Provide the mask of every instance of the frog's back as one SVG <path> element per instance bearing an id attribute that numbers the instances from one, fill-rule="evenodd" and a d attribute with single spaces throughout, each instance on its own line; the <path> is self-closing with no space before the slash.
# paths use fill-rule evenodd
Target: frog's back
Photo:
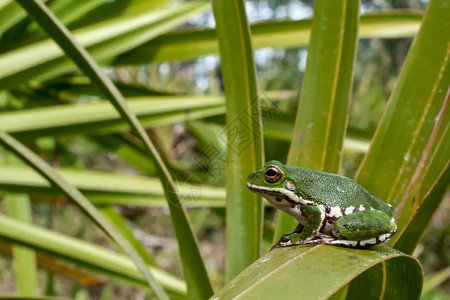
<path id="1" fill-rule="evenodd" d="M 352 179 L 339 175 L 299 167 L 293 174 L 298 174 L 296 179 L 299 185 L 298 192 L 302 198 L 313 201 L 319 205 L 331 207 L 342 207 L 347 208 L 352 206 L 358 208 L 361 204 L 367 210 L 373 209 L 381 211 L 392 216 L 392 208 L 387 204 Z"/>

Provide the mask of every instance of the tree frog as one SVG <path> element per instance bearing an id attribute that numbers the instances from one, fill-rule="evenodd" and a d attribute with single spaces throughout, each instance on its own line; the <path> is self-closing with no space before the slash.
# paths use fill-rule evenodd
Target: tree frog
<path id="1" fill-rule="evenodd" d="M 357 248 L 362 248 L 388 241 L 397 229 L 394 219 L 392 206 L 384 202 L 353 180 L 343 176 L 304 168 L 285 165 L 278 161 L 273 160 L 266 163 L 263 169 L 252 172 L 248 177 L 246 184 L 250 190 L 265 198 L 275 207 L 293 216 L 300 223 L 293 232 L 284 234 L 280 240 L 273 248 L 305 244 L 326 244 Z"/>

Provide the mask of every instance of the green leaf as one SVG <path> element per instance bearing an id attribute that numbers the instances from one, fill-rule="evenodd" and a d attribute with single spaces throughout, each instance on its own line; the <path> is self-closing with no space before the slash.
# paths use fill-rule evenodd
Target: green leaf
<path id="1" fill-rule="evenodd" d="M 100 5 L 106 2 L 108 0 L 94 0 L 88 1 L 66 0 L 59 0 L 49 2 L 49 8 L 58 18 L 61 22 L 68 26 L 78 19 L 83 17 L 88 12 L 93 10 Z M 21 32 L 20 38 L 13 39 L 10 34 L 5 42 L 7 43 L 8 50 L 14 49 L 18 46 L 27 45 L 40 40 L 47 38 L 47 37 L 36 22 L 32 22 L 26 27 L 26 31 Z M 23 9 L 18 5 L 20 12 L 25 15 Z"/>
<path id="2" fill-rule="evenodd" d="M 292 141 L 293 128 L 293 124 L 290 122 L 279 122 L 271 120 L 267 120 L 264 124 L 264 134 L 265 138 L 270 138 L 276 140 L 280 140 L 288 142 Z M 351 128 L 347 128 L 346 135 L 343 144 L 343 149 L 348 150 L 364 153 L 369 149 L 371 135 L 370 134 L 358 132 L 358 131 Z"/>
<path id="3" fill-rule="evenodd" d="M 22 296 L 35 296 L 37 293 L 37 281 L 36 262 L 36 258 L 34 250 L 20 245 L 14 245 L 12 250 L 15 278 L 19 293 Z M 31 207 L 29 197 L 25 194 L 9 194 L 4 197 L 7 204 L 10 216 L 23 222 L 30 223 L 31 221 Z"/>
<path id="4" fill-rule="evenodd" d="M 420 174 L 425 172 L 431 175 L 428 179 L 428 189 L 437 178 L 447 162 L 449 153 L 448 140 L 441 142 L 439 135 L 443 136 L 448 125 L 441 121 L 441 117 L 448 121 L 448 115 L 445 108 L 450 100 L 446 97 L 450 84 L 450 31 L 445 29 L 450 28 L 450 8 L 449 1 L 436 1 L 432 0 L 428 5 L 421 29 L 413 41 L 401 72 L 376 132 L 370 148 L 364 159 L 357 176 L 357 181 L 385 201 L 392 204 L 396 211 L 395 215 L 399 232 L 401 232 L 422 199 L 413 196 L 420 187 Z M 439 160 L 433 163 L 438 169 L 430 170 L 425 163 L 429 163 L 437 150 Z M 395 242 L 399 235 L 392 238 L 390 243 Z"/>
<path id="5" fill-rule="evenodd" d="M 290 149 L 287 161 L 289 165 L 300 166 L 335 173 L 339 171 L 347 120 L 347 113 L 352 85 L 354 64 L 356 55 L 357 34 L 359 17 L 359 0 L 347 0 L 345 1 L 320 1 L 315 3 L 313 20 L 305 74 L 300 93 L 299 105 Z M 274 237 L 276 241 L 281 235 L 295 228 L 295 219 L 280 211 Z"/>
<path id="6" fill-rule="evenodd" d="M 81 133 L 94 134 L 101 134 L 124 131 L 128 128 L 127 123 L 113 107 L 106 101 L 82 104 L 70 104 L 50 107 L 29 109 L 18 111 L 0 113 L 0 129 L 10 133 L 17 137 L 24 138 L 49 135 L 57 135 Z M 138 116 L 143 125 L 147 127 L 153 127 L 191 119 L 201 118 L 224 113 L 225 109 L 223 97 L 213 96 L 162 96 L 158 97 L 136 97 L 128 99 L 129 108 Z"/>
<path id="7" fill-rule="evenodd" d="M 228 1 L 218 0 L 213 2 L 213 8 L 220 51 L 221 63 L 226 99 L 227 162 L 226 177 L 227 198 L 226 205 L 226 254 L 227 252 L 225 271 L 226 280 L 230 280 L 260 256 L 260 242 L 262 234 L 262 200 L 247 189 L 244 183 L 248 175 L 263 164 L 263 140 L 260 101 L 257 88 L 255 67 L 249 29 L 243 0 Z M 211 159 L 220 159 L 215 156 Z"/>
<path id="8" fill-rule="evenodd" d="M 419 262 L 412 257 L 403 254 L 400 258 L 388 259 L 363 273 L 354 280 L 351 281 L 348 288 L 346 299 L 361 299 L 361 295 L 365 295 L 365 299 L 419 299 L 421 293 L 423 282 L 423 271 Z M 387 248 L 392 250 L 392 248 Z"/>
<path id="9" fill-rule="evenodd" d="M 129 176 L 102 172 L 73 170 L 69 169 L 59 169 L 58 172 L 65 180 L 71 183 L 91 200 L 95 204 L 99 205 L 112 204 L 147 206 L 167 206 L 164 190 L 158 178 L 139 176 Z M 34 171 L 24 167 L 0 165 L 0 190 L 18 193 L 18 192 L 27 193 L 33 195 L 58 195 L 61 193 L 57 189 L 51 186 L 47 181 Z M 187 183 L 179 183 L 179 188 L 180 196 L 195 207 L 224 207 L 225 191 L 223 188 L 208 186 L 203 184 L 199 186 L 200 190 L 198 194 L 194 187 Z"/>
<path id="10" fill-rule="evenodd" d="M 135 237 L 131 229 L 128 224 L 121 215 L 117 212 L 113 206 L 103 206 L 99 207 L 100 212 L 115 226 L 115 227 L 128 241 L 133 247 L 138 254 L 142 257 L 146 264 L 154 266 L 156 265 L 153 259 L 144 247 Z"/>
<path id="11" fill-rule="evenodd" d="M 213 293 L 206 269 L 198 248 L 197 241 L 193 233 L 192 228 L 174 183 L 156 148 L 148 136 L 144 128 L 135 115 L 129 108 L 120 92 L 83 47 L 79 46 L 65 26 L 57 20 L 51 12 L 40 1 L 17 0 L 21 4 L 77 65 L 105 95 L 120 114 L 143 144 L 145 151 L 154 162 L 159 172 L 162 183 L 165 190 L 176 236 L 179 243 L 179 249 L 185 277 L 187 282 L 189 298 L 207 298 Z M 159 298 L 167 297 L 148 271 L 142 264 L 142 260 L 125 240 L 120 240 L 122 246 L 134 261 L 139 262 L 138 266 Z"/>
<path id="12" fill-rule="evenodd" d="M 49 4 L 49 7 L 52 11 L 58 18 L 62 22 L 67 26 L 82 17 L 86 15 L 88 12 L 105 3 L 108 0 L 94 0 L 83 2 L 75 0 L 62 0 L 64 1 L 58 0 L 60 1 L 54 1 Z"/>
<path id="13" fill-rule="evenodd" d="M 154 279 L 152 275 L 147 268 L 143 260 L 138 255 L 126 239 L 122 237 L 90 202 L 72 185 L 66 181 L 44 161 L 39 157 L 23 145 L 8 134 L 0 130 L 0 142 L 6 147 L 32 167 L 56 187 L 64 194 L 84 213 L 101 229 L 125 251 L 135 263 L 146 279 L 149 284 L 158 295 L 163 299 L 165 295 L 158 283 Z"/>
<path id="14" fill-rule="evenodd" d="M 78 239 L 41 227 L 24 223 L 0 214 L 0 237 L 14 243 L 19 243 L 38 250 L 54 257 L 61 258 L 68 261 L 87 268 L 95 272 L 99 272 L 121 279 L 138 286 L 148 288 L 145 278 L 130 259 L 124 255 L 115 253 L 88 242 Z M 147 266 L 155 275 L 155 277 L 167 291 L 181 295 L 186 295 L 186 286 L 182 281 L 167 273 L 152 266 Z"/>
<path id="15" fill-rule="evenodd" d="M 395 241 L 392 246 L 397 249 L 406 253 L 412 253 L 427 229 L 431 221 L 433 216 L 444 197 L 447 190 L 448 190 L 450 182 L 450 163 L 447 163 L 446 168 L 430 191 L 418 208 L 413 212 L 412 217 L 402 232 L 398 233 Z"/>
<path id="16" fill-rule="evenodd" d="M 75 269 L 74 266 L 61 261 L 57 260 L 53 257 L 45 254 L 40 253 L 36 253 L 36 259 L 38 267 L 45 269 L 50 273 L 53 272 L 58 273 L 58 275 L 66 278 L 82 285 L 88 286 L 91 285 L 97 285 L 102 283 L 102 280 L 93 276 L 91 271 L 88 273 L 79 269 Z M 0 241 L 0 254 L 6 256 L 11 256 L 12 252 L 11 245 L 6 242 Z M 55 295 L 55 293 L 52 286 L 53 282 L 45 284 L 45 295 Z M 49 284 L 51 288 L 49 290 Z"/>
<path id="17" fill-rule="evenodd" d="M 448 157 L 450 157 L 450 143 L 448 142 L 450 139 L 450 112 L 449 108 L 450 102 L 450 89 L 448 90 L 445 102 L 442 108 L 432 133 L 425 150 L 427 154 L 422 156 L 422 162 L 425 164 L 423 169 L 418 168 L 413 176 L 417 178 L 416 182 L 420 182 L 420 187 L 414 186 L 414 191 L 410 193 L 413 194 L 416 190 L 417 192 L 416 196 L 420 199 L 424 198 L 445 168 L 448 161 Z"/>
<path id="18" fill-rule="evenodd" d="M 33 296 L 37 295 L 37 275 L 36 256 L 34 250 L 20 245 L 14 245 L 12 248 L 13 267 L 18 294 L 22 296 Z M 8 210 L 9 216 L 18 220 L 27 223 L 32 223 L 31 206 L 28 195 L 21 193 L 19 194 L 6 194 L 4 198 Z M 2 156 L 4 162 L 12 164 L 18 164 L 20 161 L 15 157 L 9 153 L 4 153 Z"/>
<path id="19" fill-rule="evenodd" d="M 159 9 L 143 9 L 136 13 L 104 21 L 75 31 L 75 37 L 80 44 L 88 48 L 94 58 L 101 61 L 105 61 L 117 55 L 133 48 L 161 34 L 182 24 L 193 16 L 206 10 L 209 6 L 207 2 L 201 1 L 193 1 L 175 6 L 168 4 Z M 46 78 L 59 75 L 76 69 L 74 64 L 69 58 L 64 56 L 64 52 L 51 40 L 47 39 L 7 52 L 0 56 L 0 88 L 9 88 L 33 78 Z M 154 4 L 149 6 L 154 8 Z"/>
<path id="20" fill-rule="evenodd" d="M 4 130 L 19 138 L 31 138 L 41 136 L 56 135 L 60 136 L 70 134 L 103 134 L 119 132 L 127 129 L 127 123 L 121 119 L 119 114 L 105 100 L 85 103 L 70 104 L 41 108 L 34 108 L 0 113 L 0 129 Z M 225 100 L 222 96 L 206 95 L 164 96 L 134 96 L 126 99 L 131 110 L 136 114 L 140 121 L 146 128 L 150 128 L 184 121 L 195 120 L 212 116 L 225 114 Z M 266 120 L 264 128 L 264 137 L 286 141 L 290 141 L 292 137 L 292 122 L 280 122 L 273 120 Z M 371 135 L 361 135 L 350 128 L 344 141 L 344 149 L 362 152 L 367 152 Z M 79 87 L 81 94 L 90 93 L 95 90 Z M 264 94 L 269 94 L 271 99 L 274 99 L 269 90 Z M 135 94 L 142 94 L 137 90 Z"/>
<path id="21" fill-rule="evenodd" d="M 0 3 L 0 33 L 4 32 L 10 28 L 26 16 L 26 14 L 16 2 L 12 0 L 5 0 Z"/>
<path id="22" fill-rule="evenodd" d="M 365 290 L 358 290 L 351 285 L 346 298 L 351 299 L 360 299 L 362 294 L 366 299 L 418 299 L 420 295 L 422 279 L 422 270 L 419 262 L 415 259 L 391 248 L 379 245 L 368 250 L 361 250 L 339 247 L 320 245 L 314 246 L 298 246 L 274 249 L 262 257 L 221 289 L 212 299 L 256 299 L 261 298 L 268 299 L 280 297 L 280 295 L 287 299 L 296 299 L 300 296 L 305 299 L 326 299 L 343 287 L 351 280 L 359 280 L 357 276 L 364 272 L 385 271 L 380 277 L 372 278 L 370 285 L 371 290 L 367 291 L 367 281 L 364 285 Z"/>
<path id="23" fill-rule="evenodd" d="M 166 33 L 136 48 L 118 56 L 118 58 L 112 63 L 116 65 L 127 64 L 142 64 L 152 62 L 158 62 L 193 59 L 201 56 L 219 53 L 215 30 L 182 30 L 182 31 Z M 423 15 L 414 11 L 400 10 L 386 10 L 361 16 L 359 38 L 389 38 L 412 37 L 417 32 Z M 252 41 L 255 49 L 268 47 L 281 48 L 293 48 L 307 45 L 310 37 L 311 19 L 295 21 L 272 21 L 251 25 Z"/>

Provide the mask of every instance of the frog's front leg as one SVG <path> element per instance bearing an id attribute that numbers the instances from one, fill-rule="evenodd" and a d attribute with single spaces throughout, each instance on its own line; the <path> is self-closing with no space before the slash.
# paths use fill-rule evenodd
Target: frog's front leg
<path id="1" fill-rule="evenodd" d="M 299 234 L 303 231 L 304 226 L 300 223 L 299 223 L 293 231 L 289 233 L 283 234 L 279 242 L 272 247 L 272 249 L 278 247 L 280 246 L 278 244 L 283 241 L 288 241 L 290 236 L 292 235 Z"/>
<path id="2" fill-rule="evenodd" d="M 282 237 L 272 248 L 284 247 L 301 244 L 305 241 L 307 241 L 315 237 L 320 230 L 323 225 L 323 222 L 325 217 L 325 213 L 320 207 L 311 205 L 304 205 L 299 209 L 301 209 L 302 215 L 306 216 L 307 220 L 303 227 L 300 223 L 297 227 L 293 232 L 283 235 Z"/>

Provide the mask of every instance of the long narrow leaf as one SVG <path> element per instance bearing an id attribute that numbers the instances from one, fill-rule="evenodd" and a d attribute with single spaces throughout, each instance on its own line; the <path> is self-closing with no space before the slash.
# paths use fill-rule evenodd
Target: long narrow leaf
<path id="1" fill-rule="evenodd" d="M 77 104 L 71 104 L 49 107 L 6 112 L 0 113 L 0 129 L 8 132 L 19 138 L 32 138 L 51 135 L 83 134 L 103 134 L 119 132 L 127 128 L 126 122 L 121 119 L 119 115 L 105 100 L 93 103 Z M 181 122 L 225 114 L 225 99 L 220 96 L 211 96 L 197 95 L 195 96 L 159 96 L 126 98 L 131 110 L 136 114 L 143 125 L 148 128 Z M 264 128 L 264 136 L 273 139 L 287 141 L 292 141 L 292 122 L 285 122 L 281 124 L 271 120 L 266 120 Z M 366 152 L 369 146 L 370 136 L 361 136 L 349 129 L 344 144 L 344 148 L 360 152 Z"/>
<path id="2" fill-rule="evenodd" d="M 61 105 L 53 107 L 39 108 L 10 112 L 0 113 L 0 129 L 22 138 L 51 135 L 58 135 L 79 133 L 102 134 L 124 131 L 128 128 L 126 121 L 121 118 L 119 113 L 106 100 L 94 103 Z M 169 97 L 135 97 L 128 100 L 129 107 L 139 118 L 144 126 L 151 127 L 192 119 L 201 118 L 224 113 L 225 109 L 223 97 L 211 96 L 171 96 Z"/>
<path id="3" fill-rule="evenodd" d="M 184 274 L 186 278 L 188 286 L 189 296 L 194 298 L 198 297 L 203 298 L 209 297 L 212 293 L 212 288 L 203 261 L 199 252 L 198 246 L 185 210 L 180 204 L 181 202 L 170 174 L 163 162 L 158 152 L 134 113 L 130 110 L 121 94 L 111 81 L 102 71 L 98 65 L 90 56 L 85 49 L 79 46 L 65 26 L 59 22 L 45 6 L 39 1 L 18 0 L 21 5 L 30 13 L 49 35 L 53 38 L 83 71 L 102 91 L 126 121 L 142 142 L 148 155 L 154 160 L 155 164 L 159 171 L 162 183 L 165 189 L 172 220 L 179 245 L 181 259 L 183 264 Z M 166 297 L 163 292 L 154 280 L 146 267 L 141 270 L 149 278 L 149 283 L 153 286 L 159 297 Z M 133 258 L 141 261 L 140 257 L 136 255 L 134 249 L 127 248 L 128 253 L 133 255 Z"/>
<path id="4" fill-rule="evenodd" d="M 35 296 L 37 293 L 37 281 L 36 262 L 36 258 L 34 250 L 20 245 L 14 245 L 12 250 L 13 254 L 14 272 L 19 294 L 23 296 Z M 28 195 L 24 194 L 9 194 L 4 197 L 7 204 L 10 216 L 23 222 L 30 223 L 31 221 L 31 207 Z"/>
<path id="5" fill-rule="evenodd" d="M 424 199 L 425 195 L 428 194 L 434 184 L 442 171 L 446 168 L 450 155 L 450 87 L 447 93 L 445 105 L 442 108 L 434 128 L 427 145 L 426 150 L 429 154 L 422 157 L 422 161 L 425 157 L 424 168 L 416 171 L 417 173 L 419 170 L 419 176 L 415 175 L 417 178 L 417 182 L 420 182 L 420 187 L 418 190 L 416 184 L 415 195 L 420 199 Z M 413 190 L 411 194 L 415 194 Z"/>
<path id="6" fill-rule="evenodd" d="M 80 29 L 76 30 L 78 42 L 88 48 L 95 59 L 104 61 L 133 48 L 185 22 L 190 18 L 208 8 L 207 2 L 201 1 L 192 1 L 175 6 L 167 4 L 167 6 L 158 10 L 152 10 L 144 9 L 137 14 L 128 15 L 115 19 L 109 20 Z M 0 56 L 0 87 L 9 88 L 32 78 L 47 78 L 71 71 L 76 69 L 74 64 L 52 40 L 46 40 L 37 42 L 6 53 Z"/>
<path id="7" fill-rule="evenodd" d="M 3 33 L 15 24 L 26 16 L 26 14 L 16 2 L 12 0 L 4 0 L 0 5 L 0 33 Z"/>
<path id="8" fill-rule="evenodd" d="M 398 236 L 392 246 L 405 253 L 412 253 L 425 232 L 433 216 L 440 204 L 445 194 L 449 187 L 450 181 L 450 164 L 449 162 L 443 173 L 425 198 L 422 205 L 417 208 L 409 222 L 405 227 L 403 231 L 398 234 Z"/>
<path id="9" fill-rule="evenodd" d="M 143 64 L 143 63 L 193 59 L 200 56 L 219 53 L 219 48 L 214 30 L 183 30 L 178 32 L 167 33 L 155 39 L 121 55 L 117 58 L 114 64 Z M 389 38 L 412 37 L 417 32 L 422 18 L 422 14 L 414 11 L 393 10 L 389 11 L 382 11 L 361 16 L 361 25 L 358 38 Z M 255 49 L 269 47 L 280 48 L 289 48 L 307 46 L 310 37 L 311 19 L 295 21 L 274 21 L 251 25 L 252 39 Z"/>
<path id="10" fill-rule="evenodd" d="M 226 178 L 227 196 L 226 219 L 227 223 L 226 234 L 227 257 L 226 262 L 226 279 L 230 280 L 259 257 L 260 253 L 260 241 L 262 234 L 262 200 L 247 189 L 243 183 L 246 179 L 249 173 L 263 165 L 263 140 L 260 101 L 257 88 L 255 65 L 253 59 L 253 51 L 250 39 L 250 32 L 247 22 L 244 1 L 240 0 L 227 1 L 223 0 L 213 1 L 213 10 L 215 18 L 221 57 L 221 64 L 225 89 L 227 112 L 226 116 L 227 160 Z M 214 157 L 210 159 L 218 159 Z"/>
<path id="11" fill-rule="evenodd" d="M 56 272 L 60 275 L 64 277 L 79 283 L 86 286 L 93 285 L 98 285 L 102 283 L 102 280 L 99 279 L 86 272 L 79 270 L 74 269 L 73 267 L 56 260 L 54 258 L 44 254 L 36 253 L 36 257 L 37 265 L 42 268 L 51 271 Z M 5 242 L 0 242 L 0 254 L 6 256 L 12 256 L 12 246 Z"/>
<path id="12" fill-rule="evenodd" d="M 130 259 L 124 255 L 115 253 L 88 242 L 78 239 L 41 227 L 24 223 L 2 215 L 0 215 L 0 236 L 4 239 L 43 251 L 47 255 L 63 259 L 76 264 L 87 268 L 93 271 L 107 274 L 141 287 L 148 287 L 146 280 Z M 186 295 L 186 286 L 182 281 L 167 273 L 152 266 L 145 266 L 151 269 L 155 276 L 164 288 L 168 291 L 182 295 Z"/>
<path id="13" fill-rule="evenodd" d="M 115 210 L 114 206 L 102 206 L 98 208 L 101 212 L 130 243 L 143 259 L 147 265 L 151 265 L 155 266 L 156 265 L 154 261 L 150 255 L 146 250 L 142 244 L 135 238 L 132 231 L 127 223 L 121 215 Z"/>
<path id="14" fill-rule="evenodd" d="M 155 280 L 142 259 L 135 251 L 132 247 L 101 214 L 74 186 L 65 180 L 43 160 L 23 145 L 8 134 L 4 132 L 0 131 L 0 142 L 6 147 L 32 167 L 56 187 L 72 201 L 77 206 L 101 229 L 125 251 L 135 263 L 146 279 L 149 284 L 162 300 L 166 297 L 160 286 Z"/>
<path id="15" fill-rule="evenodd" d="M 344 1 L 316 1 L 304 80 L 302 86 L 294 131 L 288 157 L 288 164 L 300 166 L 334 173 L 338 173 L 342 154 L 342 148 L 347 122 L 347 110 L 350 98 L 356 49 L 359 14 L 359 0 L 348 0 Z M 279 239 L 283 233 L 289 232 L 295 227 L 293 218 L 280 211 L 274 239 Z"/>
<path id="16" fill-rule="evenodd" d="M 128 176 L 108 173 L 104 172 L 82 171 L 66 169 L 59 169 L 58 172 L 63 178 L 74 185 L 94 203 L 99 205 L 106 204 L 116 204 L 146 206 L 166 206 L 165 193 L 158 178 L 138 176 Z M 21 193 L 27 193 L 33 195 L 47 195 L 54 196 L 60 194 L 58 190 L 50 185 L 47 181 L 34 171 L 24 167 L 0 165 L 0 190 L 10 192 Z M 194 206 L 224 207 L 225 191 L 223 188 L 208 186 L 203 184 L 199 187 L 195 186 L 190 186 L 189 183 L 179 185 L 180 196 L 185 199 L 192 199 Z M 197 194 L 199 188 L 201 192 Z"/>
<path id="17" fill-rule="evenodd" d="M 418 206 L 420 199 L 409 194 L 417 189 L 421 184 L 417 175 L 428 169 L 424 163 L 432 154 L 429 150 L 441 142 L 437 135 L 433 135 L 434 132 L 444 132 L 448 125 L 441 121 L 439 115 L 445 116 L 444 107 L 448 106 L 450 99 L 446 99 L 450 84 L 450 31 L 444 29 L 450 28 L 450 8 L 449 1 L 431 0 L 428 6 L 421 29 L 412 44 L 397 82 L 381 121 L 376 132 L 369 151 L 366 155 L 357 175 L 357 181 L 381 198 L 392 205 L 396 211 L 397 224 L 400 232 L 409 220 L 412 211 Z M 442 171 L 448 159 L 448 149 L 448 141 L 441 144 L 444 149 L 440 158 L 445 160 L 433 164 L 440 167 L 432 171 L 433 178 L 429 178 L 429 182 L 434 182 Z M 441 30 L 444 35 L 437 35 Z M 423 76 L 425 71 L 428 76 Z M 391 241 L 395 241 L 396 235 Z"/>
<path id="18" fill-rule="evenodd" d="M 19 295 L 24 296 L 37 296 L 37 278 L 36 255 L 34 250 L 20 245 L 14 245 L 12 248 L 12 254 L 15 280 Z M 28 195 L 23 192 L 18 194 L 6 194 L 4 198 L 8 209 L 9 216 L 25 223 L 32 223 L 32 217 L 31 212 L 32 210 L 30 200 Z M 20 162 L 17 158 L 9 153 L 3 153 L 3 162 L 14 165 Z"/>

